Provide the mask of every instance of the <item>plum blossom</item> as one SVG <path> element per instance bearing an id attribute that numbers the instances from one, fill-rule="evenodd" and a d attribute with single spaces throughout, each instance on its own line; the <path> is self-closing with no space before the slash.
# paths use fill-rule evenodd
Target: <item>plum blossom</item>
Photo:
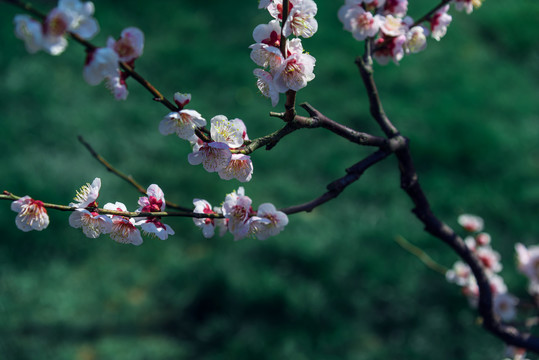
<path id="1" fill-rule="evenodd" d="M 473 276 L 471 270 L 469 266 L 463 262 L 459 260 L 454 264 L 452 269 L 448 270 L 446 273 L 446 278 L 449 282 L 454 283 L 460 286 L 465 286 L 470 281 L 470 277 Z"/>
<path id="2" fill-rule="evenodd" d="M 228 229 L 234 236 L 234 240 L 239 240 L 249 235 L 250 229 L 250 217 L 252 200 L 249 197 L 245 196 L 245 192 L 243 187 L 239 187 L 237 192 L 235 191 L 227 195 L 223 204 L 223 214 L 228 221 Z"/>
<path id="3" fill-rule="evenodd" d="M 277 20 L 273 20 L 266 24 L 261 24 L 256 27 L 253 32 L 253 37 L 256 43 L 248 47 L 252 50 L 250 56 L 251 58 L 258 66 L 276 68 L 282 60 L 282 57 L 280 49 L 281 28 Z"/>
<path id="4" fill-rule="evenodd" d="M 404 46 L 407 53 L 416 53 L 421 51 L 425 49 L 427 44 L 426 37 L 425 28 L 418 26 L 414 26 L 410 30 L 406 32 L 406 42 Z"/>
<path id="5" fill-rule="evenodd" d="M 84 209 L 88 207 L 97 207 L 96 201 L 99 195 L 99 191 L 101 186 L 101 178 L 95 178 L 91 184 L 88 183 L 84 185 L 76 192 L 76 196 L 74 198 L 75 203 L 70 203 L 69 205 L 76 208 L 80 209 Z"/>
<path id="6" fill-rule="evenodd" d="M 116 100 L 126 100 L 128 94 L 127 85 L 124 77 L 123 72 L 118 72 L 116 76 L 110 77 L 105 77 L 105 85 L 114 96 Z"/>
<path id="7" fill-rule="evenodd" d="M 82 3 L 78 0 L 59 0 L 58 9 L 64 13 L 69 17 L 68 31 L 76 34 L 85 39 L 90 39 L 99 32 L 99 26 L 93 15 L 95 10 L 93 2 L 86 2 Z"/>
<path id="8" fill-rule="evenodd" d="M 361 41 L 369 37 L 374 37 L 379 31 L 384 19 L 381 15 L 375 15 L 373 16 L 371 12 L 365 11 L 362 7 L 356 6 L 349 10 L 345 14 L 343 23 L 346 30 L 350 31 L 356 40 Z"/>
<path id="9" fill-rule="evenodd" d="M 70 20 L 67 14 L 58 8 L 53 8 L 49 13 L 45 19 L 42 26 L 41 48 L 46 52 L 52 55 L 58 55 L 62 53 L 67 46 L 67 41 L 64 36 L 68 29 Z"/>
<path id="10" fill-rule="evenodd" d="M 119 58 L 119 61 L 128 62 L 133 61 L 142 55 L 143 50 L 144 46 L 144 36 L 143 32 L 139 29 L 135 27 L 130 27 L 123 30 L 119 39 L 115 40 L 110 36 L 107 42 L 107 46 L 115 51 Z"/>
<path id="11" fill-rule="evenodd" d="M 116 215 L 108 215 L 111 219 L 111 227 L 109 235 L 115 242 L 126 244 L 131 244 L 137 246 L 141 245 L 143 242 L 139 229 L 135 225 L 135 219 L 133 218 Z M 127 210 L 126 206 L 120 202 L 110 203 L 105 204 L 104 209 L 126 212 Z"/>
<path id="12" fill-rule="evenodd" d="M 291 35 L 300 36 L 306 38 L 312 37 L 318 28 L 318 24 L 314 17 L 317 12 L 317 7 L 315 2 L 311 0 L 303 0 L 290 8 L 288 16 L 283 27 L 283 35 L 287 37 Z"/>
<path id="13" fill-rule="evenodd" d="M 515 248 L 517 255 L 518 270 L 522 273 L 528 278 L 530 282 L 529 291 L 534 294 L 539 294 L 539 246 L 531 246 L 527 248 L 522 243 L 516 243 Z"/>
<path id="14" fill-rule="evenodd" d="M 176 104 L 179 108 L 181 111 L 191 100 L 191 94 L 188 93 L 184 93 L 176 92 L 174 95 L 173 99 Z"/>
<path id="15" fill-rule="evenodd" d="M 344 5 L 339 8 L 338 12 L 338 16 L 339 20 L 343 23 L 345 29 L 351 32 L 351 28 L 347 28 L 350 24 L 346 19 L 349 17 L 348 14 L 349 11 L 354 10 L 361 7 L 363 9 L 362 4 L 363 6 L 363 0 L 346 0 Z"/>
<path id="16" fill-rule="evenodd" d="M 446 34 L 447 30 L 447 26 L 451 23 L 452 19 L 451 15 L 447 13 L 449 9 L 449 3 L 439 9 L 431 18 L 430 21 L 431 35 L 435 40 L 439 41 Z"/>
<path id="17" fill-rule="evenodd" d="M 273 80 L 273 76 L 269 73 L 261 69 L 253 69 L 253 73 L 257 78 L 257 86 L 261 94 L 266 97 L 271 99 L 272 105 L 274 108 L 278 104 L 279 100 L 279 93 L 275 87 Z"/>
<path id="18" fill-rule="evenodd" d="M 478 216 L 469 214 L 463 214 L 458 217 L 458 222 L 466 231 L 471 232 L 479 232 L 483 230 L 484 222 L 482 218 Z"/>
<path id="19" fill-rule="evenodd" d="M 210 238 L 214 236 L 216 224 L 214 221 L 218 219 L 206 218 L 193 218 L 194 224 L 198 227 L 202 229 L 203 236 L 206 238 Z M 203 214 L 217 214 L 212 209 L 211 205 L 205 200 L 201 199 L 194 199 L 193 203 L 195 206 L 194 213 Z"/>
<path id="20" fill-rule="evenodd" d="M 162 135 L 166 135 L 176 133 L 178 137 L 187 140 L 192 141 L 196 140 L 195 129 L 206 125 L 206 121 L 201 114 L 194 110 L 183 109 L 177 112 L 172 112 L 166 115 L 161 121 L 159 125 L 159 130 Z"/>
<path id="21" fill-rule="evenodd" d="M 227 144 L 219 142 L 213 142 L 209 143 L 204 143 L 201 147 L 195 146 L 193 152 L 188 155 L 188 162 L 192 165 L 197 165 L 202 164 L 205 170 L 209 172 L 217 172 L 225 168 L 231 160 L 232 154 Z"/>
<path id="22" fill-rule="evenodd" d="M 26 49 L 29 53 L 33 54 L 42 49 L 42 25 L 37 21 L 33 19 L 27 15 L 16 15 L 14 19 L 15 29 L 15 33 L 16 37 L 24 41 Z"/>
<path id="23" fill-rule="evenodd" d="M 49 223 L 49 219 L 46 208 L 43 206 L 43 202 L 39 200 L 35 200 L 28 196 L 24 196 L 11 203 L 11 210 L 18 213 L 15 219 L 15 221 L 17 228 L 25 232 L 33 230 L 41 231 L 47 227 Z"/>
<path id="24" fill-rule="evenodd" d="M 91 212 L 85 209 L 81 208 L 77 208 L 69 217 L 69 223 L 71 227 L 78 228 L 82 228 L 84 234 L 89 238 L 97 238 L 101 234 L 105 234 L 110 233 L 112 226 L 112 222 L 110 218 L 104 215 L 100 215 L 99 213 L 95 212 Z"/>
<path id="25" fill-rule="evenodd" d="M 266 8 L 271 4 L 272 0 L 259 0 L 259 4 L 258 8 L 261 9 Z"/>
<path id="26" fill-rule="evenodd" d="M 240 119 L 236 119 L 228 120 L 226 116 L 222 115 L 217 115 L 211 119 L 211 127 L 210 131 L 212 139 L 217 142 L 225 143 L 231 148 L 237 148 L 243 145 L 243 135 L 245 127 L 244 123 Z"/>
<path id="27" fill-rule="evenodd" d="M 380 28 L 384 35 L 394 37 L 396 37 L 404 34 L 406 30 L 406 26 L 402 19 L 398 17 L 394 17 L 393 15 L 388 15 L 384 17 L 384 21 L 381 25 Z"/>
<path id="28" fill-rule="evenodd" d="M 164 194 L 160 187 L 155 184 L 151 184 L 147 189 L 147 197 L 140 197 L 138 201 L 139 207 L 136 211 L 139 212 L 159 212 L 164 211 L 166 204 Z M 145 234 L 155 236 L 162 240 L 166 240 L 169 235 L 174 235 L 174 230 L 168 225 L 161 222 L 161 218 L 158 216 L 147 216 L 149 217 L 138 218 L 134 225 L 140 226 Z"/>
<path id="29" fill-rule="evenodd" d="M 265 240 L 269 237 L 274 236 L 280 233 L 288 223 L 288 219 L 287 215 L 283 212 L 277 211 L 274 205 L 270 203 L 264 203 L 259 206 L 257 212 L 256 219 L 251 226 L 253 229 L 254 235 L 260 240 Z"/>
<path id="30" fill-rule="evenodd" d="M 313 72 L 316 60 L 313 56 L 306 54 L 293 53 L 283 61 L 279 68 L 275 70 L 274 81 L 274 86 L 279 92 L 283 93 L 289 90 L 297 91 L 306 86 L 309 81 L 313 80 L 315 76 Z"/>
<path id="31" fill-rule="evenodd" d="M 221 179 L 228 180 L 234 178 L 242 182 L 247 182 L 251 180 L 253 172 L 253 165 L 250 156 L 241 154 L 232 154 L 230 161 L 226 167 L 218 171 L 218 173 Z"/>
<path id="32" fill-rule="evenodd" d="M 374 51 L 373 56 L 381 65 L 386 65 L 391 59 L 396 65 L 402 59 L 404 55 L 404 51 L 403 47 L 406 42 L 406 35 L 400 35 L 396 37 L 381 37 L 375 41 L 375 44 L 380 47 Z"/>
<path id="33" fill-rule="evenodd" d="M 97 85 L 103 80 L 108 77 L 114 77 L 118 76 L 119 69 L 118 64 L 119 58 L 117 53 L 112 49 L 108 47 L 103 48 L 98 48 L 88 53 L 86 63 L 83 72 L 83 76 L 86 82 L 91 85 Z"/>
<path id="34" fill-rule="evenodd" d="M 458 12 L 464 10 L 468 14 L 472 13 L 474 6 L 474 0 L 454 0 L 455 8 Z M 476 1 L 476 5 L 478 3 L 480 6 L 481 2 Z"/>
<path id="35" fill-rule="evenodd" d="M 502 321 L 509 321 L 513 320 L 516 316 L 516 307 L 519 301 L 518 298 L 508 293 L 501 293 L 495 295 L 493 299 L 493 305 L 494 313 L 499 316 Z"/>
<path id="36" fill-rule="evenodd" d="M 408 8 L 408 0 L 387 0 L 385 1 L 384 10 L 384 14 L 389 15 L 394 15 L 399 17 L 403 17 L 406 15 Z"/>

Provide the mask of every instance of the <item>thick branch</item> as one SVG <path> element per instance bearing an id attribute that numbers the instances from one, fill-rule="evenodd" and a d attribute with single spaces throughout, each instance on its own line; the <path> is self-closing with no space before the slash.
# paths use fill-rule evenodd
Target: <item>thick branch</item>
<path id="1" fill-rule="evenodd" d="M 313 200 L 303 204 L 281 209 L 280 210 L 287 214 L 292 214 L 305 211 L 306 212 L 310 212 L 315 208 L 335 198 L 348 186 L 359 179 L 362 174 L 370 167 L 384 159 L 392 153 L 388 150 L 378 150 L 378 151 L 370 155 L 346 170 L 347 175 L 334 181 L 327 186 L 328 191 L 319 197 Z"/>

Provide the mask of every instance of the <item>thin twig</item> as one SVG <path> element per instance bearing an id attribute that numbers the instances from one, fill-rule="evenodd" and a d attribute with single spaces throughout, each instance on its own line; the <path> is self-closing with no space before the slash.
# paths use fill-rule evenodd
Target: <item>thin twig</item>
<path id="1" fill-rule="evenodd" d="M 406 250 L 410 253 L 415 256 L 424 264 L 430 269 L 443 275 L 445 275 L 448 269 L 440 264 L 436 262 L 427 254 L 423 250 L 416 246 L 411 243 L 402 236 L 396 236 L 395 240 L 402 248 Z"/>
<path id="2" fill-rule="evenodd" d="M 99 154 L 92 147 L 83 137 L 79 135 L 78 140 L 83 144 L 93 157 L 101 163 L 106 169 L 130 184 L 138 190 L 142 194 L 146 195 L 146 189 L 135 180 L 131 175 L 127 175 L 123 173 L 114 167 Z M 172 208 L 185 211 L 191 211 L 191 209 L 181 206 L 167 200 L 166 205 Z"/>

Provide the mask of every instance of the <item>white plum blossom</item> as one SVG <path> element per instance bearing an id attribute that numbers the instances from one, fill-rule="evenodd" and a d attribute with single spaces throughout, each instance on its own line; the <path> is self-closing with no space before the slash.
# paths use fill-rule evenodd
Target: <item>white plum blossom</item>
<path id="1" fill-rule="evenodd" d="M 141 245 L 143 241 L 140 231 L 135 225 L 135 219 L 128 217 L 116 215 L 108 215 L 111 219 L 111 229 L 109 235 L 115 242 L 126 244 L 131 244 L 137 246 Z M 104 209 L 126 212 L 127 210 L 126 206 L 120 202 L 113 203 L 115 204 L 109 203 L 105 204 Z"/>
<path id="2" fill-rule="evenodd" d="M 467 14 L 468 14 L 472 13 L 474 6 L 474 0 L 454 0 L 455 8 L 456 10 L 460 11 L 465 10 Z M 479 2 L 478 2 L 479 4 L 481 3 Z"/>
<path id="3" fill-rule="evenodd" d="M 174 101 L 181 111 L 191 100 L 191 94 L 189 93 L 184 93 L 176 92 L 173 97 Z"/>
<path id="4" fill-rule="evenodd" d="M 92 17 L 95 10 L 93 2 L 85 2 L 83 3 L 78 0 L 59 0 L 58 7 L 59 10 L 68 15 L 69 19 L 68 30 L 69 31 L 78 35 L 84 39 L 90 39 L 98 33 L 99 29 L 97 21 Z"/>
<path id="5" fill-rule="evenodd" d="M 292 35 L 308 38 L 314 35 L 318 29 L 318 24 L 314 17 L 317 12 L 317 6 L 315 2 L 311 0 L 302 0 L 290 9 L 287 19 L 284 24 L 283 29 L 283 35 L 288 37 L 288 36 Z"/>
<path id="6" fill-rule="evenodd" d="M 451 15 L 447 13 L 449 9 L 449 3 L 439 9 L 431 18 L 430 21 L 431 35 L 435 40 L 439 41 L 446 34 L 447 30 L 447 26 L 451 23 L 452 19 Z"/>
<path id="7" fill-rule="evenodd" d="M 43 202 L 39 200 L 35 200 L 28 196 L 24 196 L 11 203 L 11 210 L 18 213 L 15 219 L 15 221 L 17 228 L 25 232 L 33 230 L 41 231 L 47 227 L 49 223 L 49 219 L 46 208 L 43 206 Z"/>
<path id="8" fill-rule="evenodd" d="M 354 10 L 361 7 L 363 10 L 362 3 L 363 5 L 363 0 L 346 0 L 344 5 L 339 8 L 338 12 L 338 16 L 339 20 L 343 23 L 345 29 L 351 32 L 351 28 L 349 28 L 350 24 L 346 19 L 349 17 L 347 13 L 351 10 Z"/>
<path id="9" fill-rule="evenodd" d="M 270 4 L 273 1 L 271 0 L 259 0 L 259 4 L 258 8 L 260 9 L 267 8 Z"/>
<path id="10" fill-rule="evenodd" d="M 473 277 L 471 270 L 469 266 L 463 262 L 459 260 L 454 264 L 452 269 L 451 269 L 446 272 L 446 278 L 449 282 L 454 283 L 460 286 L 466 286 L 469 282 L 471 277 Z"/>
<path id="11" fill-rule="evenodd" d="M 226 167 L 218 171 L 218 173 L 221 179 L 228 180 L 235 178 L 241 182 L 247 182 L 251 180 L 253 172 L 253 165 L 250 156 L 241 154 L 232 154 L 230 161 Z"/>
<path id="12" fill-rule="evenodd" d="M 254 234 L 259 240 L 264 240 L 269 237 L 274 236 L 280 233 L 288 223 L 288 219 L 287 215 L 283 212 L 277 210 L 273 204 L 269 203 L 264 203 L 259 206 L 256 217 L 258 221 L 253 221 L 252 226 Z"/>
<path id="13" fill-rule="evenodd" d="M 172 112 L 166 115 L 161 121 L 159 125 L 159 130 L 162 135 L 166 135 L 176 133 L 178 137 L 187 140 L 192 141 L 196 140 L 195 129 L 206 125 L 206 121 L 201 114 L 194 110 L 183 109 L 177 112 Z"/>
<path id="14" fill-rule="evenodd" d="M 107 42 L 107 46 L 115 51 L 119 57 L 119 61 L 130 62 L 136 59 L 141 56 L 143 51 L 144 45 L 144 36 L 143 32 L 139 29 L 135 27 L 129 27 L 122 31 L 120 39 L 115 40 L 110 36 Z"/>
<path id="15" fill-rule="evenodd" d="M 205 143 L 200 147 L 196 146 L 193 152 L 188 155 L 188 162 L 192 165 L 198 165 L 202 163 L 205 170 L 209 172 L 216 172 L 222 170 L 229 164 L 232 154 L 228 145 L 221 142 L 213 142 L 209 143 Z"/>
<path id="16" fill-rule="evenodd" d="M 381 31 L 386 35 L 392 37 L 396 37 L 404 34 L 406 30 L 406 26 L 403 21 L 400 17 L 396 17 L 392 15 L 388 15 L 384 17 L 384 20 L 380 27 Z"/>
<path id="17" fill-rule="evenodd" d="M 101 234 L 105 234 L 110 233 L 112 226 L 112 222 L 110 218 L 104 215 L 100 215 L 99 213 L 95 212 L 91 212 L 85 209 L 81 208 L 77 208 L 69 217 L 69 223 L 71 227 L 78 228 L 82 228 L 84 234 L 89 238 L 97 238 Z"/>
<path id="18" fill-rule="evenodd" d="M 75 203 L 70 203 L 69 205 L 76 208 L 80 209 L 84 209 L 88 207 L 93 207 L 97 206 L 96 201 L 99 195 L 99 191 L 101 186 L 101 178 L 95 178 L 91 184 L 88 183 L 84 185 L 76 192 L 76 196 L 74 198 Z"/>
<path id="19" fill-rule="evenodd" d="M 520 243 L 515 244 L 515 248 L 517 255 L 518 270 L 525 275 L 529 279 L 530 283 L 530 291 L 534 294 L 539 294 L 539 246 L 531 246 L 528 248 Z"/>
<path id="20" fill-rule="evenodd" d="M 283 61 L 279 68 L 275 70 L 274 81 L 274 85 L 279 92 L 283 93 L 289 90 L 297 91 L 306 86 L 309 81 L 313 80 L 315 76 L 313 72 L 316 60 L 314 57 L 308 54 L 302 54 L 294 53 Z"/>
<path id="21" fill-rule="evenodd" d="M 513 320 L 516 316 L 516 307 L 519 301 L 518 298 L 508 293 L 501 293 L 495 295 L 493 299 L 493 305 L 494 313 L 501 318 L 502 321 L 509 321 Z"/>
<path id="22" fill-rule="evenodd" d="M 425 28 L 418 26 L 414 26 L 410 30 L 406 32 L 406 36 L 405 51 L 408 53 L 417 53 L 425 49 L 427 44 L 426 37 Z"/>
<path id="23" fill-rule="evenodd" d="M 272 105 L 274 108 L 278 104 L 279 100 L 279 93 L 274 84 L 273 80 L 273 76 L 269 73 L 259 68 L 253 70 L 253 74 L 257 77 L 257 86 L 261 94 L 266 97 L 271 99 Z"/>
<path id="24" fill-rule="evenodd" d="M 243 187 L 239 187 L 237 192 L 235 191 L 227 195 L 223 204 L 223 214 L 228 221 L 228 229 L 234 236 L 234 240 L 239 240 L 249 235 L 250 229 L 250 218 L 252 201 L 249 197 L 245 196 L 245 192 Z"/>
<path id="25" fill-rule="evenodd" d="M 52 55 L 59 55 L 64 51 L 68 43 L 64 36 L 68 29 L 70 20 L 69 16 L 58 8 L 55 8 L 49 12 L 43 23 L 42 29 L 41 48 L 45 51 Z"/>
<path id="26" fill-rule="evenodd" d="M 479 232 L 483 230 L 484 222 L 482 218 L 478 216 L 469 214 L 463 214 L 458 217 L 458 222 L 466 231 L 471 232 Z"/>
<path id="27" fill-rule="evenodd" d="M 15 33 L 16 37 L 24 41 L 26 49 L 29 53 L 33 54 L 42 49 L 42 25 L 37 21 L 33 19 L 27 15 L 16 15 L 14 19 L 15 29 Z"/>
<path id="28" fill-rule="evenodd" d="M 194 216 L 193 220 L 195 225 L 202 229 L 203 236 L 206 238 L 210 238 L 214 236 L 216 225 L 214 221 L 218 219 L 206 218 L 195 218 Z M 211 205 L 205 200 L 201 199 L 194 199 L 193 203 L 195 206 L 194 213 L 203 214 L 217 214 L 212 209 Z"/>
<path id="29" fill-rule="evenodd" d="M 226 116 L 222 115 L 217 115 L 211 119 L 211 127 L 210 131 L 212 140 L 223 143 L 227 144 L 231 148 L 237 148 L 243 145 L 243 136 L 245 125 L 240 119 L 236 119 L 228 120 Z"/>
<path id="30" fill-rule="evenodd" d="M 154 236 L 162 240 L 166 240 L 169 235 L 174 235 L 175 233 L 173 229 L 169 225 L 162 223 L 159 217 L 150 217 L 136 221 L 135 225 L 140 226 L 142 230 L 145 235 Z"/>
<path id="31" fill-rule="evenodd" d="M 384 20 L 382 16 L 378 15 L 374 15 L 370 12 L 365 10 L 359 6 L 355 6 L 348 10 L 344 16 L 343 20 L 344 28 L 352 33 L 353 37 L 360 42 L 368 37 L 374 37 L 378 32 Z"/>
<path id="32" fill-rule="evenodd" d="M 83 72 L 83 76 L 86 82 L 91 85 L 96 85 L 98 84 L 107 77 L 113 77 L 118 76 L 119 69 L 118 64 L 119 58 L 117 53 L 112 49 L 108 47 L 103 48 L 98 48 L 88 54 L 86 63 Z"/>

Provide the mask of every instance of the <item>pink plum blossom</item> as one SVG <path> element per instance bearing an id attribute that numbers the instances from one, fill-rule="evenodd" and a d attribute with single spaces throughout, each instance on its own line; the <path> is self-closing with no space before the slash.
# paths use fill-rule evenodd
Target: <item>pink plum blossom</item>
<path id="1" fill-rule="evenodd" d="M 43 206 L 43 202 L 39 200 L 35 200 L 28 196 L 25 196 L 11 203 L 11 210 L 18 213 L 15 219 L 15 221 L 17 228 L 25 232 L 33 230 L 41 231 L 47 227 L 49 223 L 49 219 L 46 208 Z"/>
<path id="2" fill-rule="evenodd" d="M 124 244 L 131 244 L 137 246 L 141 245 L 143 242 L 139 229 L 135 225 L 135 219 L 133 218 L 115 215 L 108 215 L 111 219 L 112 224 L 109 236 L 116 242 Z M 126 206 L 120 202 L 113 203 L 115 204 L 109 203 L 105 204 L 104 209 L 126 212 L 127 210 Z"/>
<path id="3" fill-rule="evenodd" d="M 99 195 L 99 191 L 101 186 L 101 178 L 95 178 L 91 184 L 88 183 L 84 185 L 76 192 L 76 196 L 74 198 L 75 203 L 70 203 L 69 205 L 76 208 L 80 209 L 84 209 L 88 207 L 96 207 L 96 201 Z"/>
<path id="4" fill-rule="evenodd" d="M 82 228 L 84 234 L 89 238 L 97 238 L 101 234 L 105 234 L 110 233 L 112 226 L 112 222 L 110 218 L 104 215 L 101 215 L 96 212 L 91 212 L 87 210 L 82 208 L 77 208 L 69 217 L 69 223 L 71 227 L 78 228 Z"/>
<path id="5" fill-rule="evenodd" d="M 215 228 L 216 225 L 215 222 L 216 219 L 206 218 L 193 218 L 194 224 L 198 227 L 202 229 L 203 236 L 206 238 L 210 238 L 214 236 Z M 212 209 L 211 205 L 205 200 L 201 199 L 194 199 L 193 202 L 195 206 L 194 213 L 203 214 L 216 214 Z"/>
<path id="6" fill-rule="evenodd" d="M 223 204 L 223 214 L 228 221 L 228 229 L 234 236 L 234 240 L 239 240 L 249 235 L 250 229 L 250 218 L 252 201 L 249 197 L 245 196 L 245 192 L 243 187 L 239 187 L 237 192 L 235 191 L 227 195 Z"/>
<path id="7" fill-rule="evenodd" d="M 465 10 L 467 14 L 468 14 L 472 13 L 474 6 L 474 0 L 454 0 L 455 8 L 458 12 L 459 11 Z"/>
<path id="8" fill-rule="evenodd" d="M 389 15 L 394 15 L 399 17 L 403 17 L 406 15 L 408 8 L 408 0 L 387 0 L 385 1 L 384 10 L 384 14 Z"/>
<path id="9" fill-rule="evenodd" d="M 406 41 L 406 35 L 400 35 L 396 37 L 382 37 L 376 40 L 375 44 L 381 47 L 373 52 L 373 57 L 382 65 L 386 65 L 391 59 L 396 65 L 402 59 L 404 55 L 404 51 L 403 47 Z"/>
<path id="10" fill-rule="evenodd" d="M 253 225 L 251 226 L 256 237 L 260 240 L 264 240 L 269 237 L 274 236 L 280 233 L 288 223 L 288 219 L 287 215 L 283 212 L 277 210 L 273 204 L 269 203 L 264 203 L 259 206 L 256 217 L 260 220 L 256 221 L 253 221 Z"/>
<path id="11" fill-rule="evenodd" d="M 360 42 L 368 37 L 374 37 L 378 32 L 384 20 L 384 18 L 379 15 L 375 15 L 373 16 L 371 12 L 365 10 L 359 6 L 355 6 L 347 11 L 343 19 L 344 28 L 352 33 L 353 37 Z"/>
<path id="12" fill-rule="evenodd" d="M 166 204 L 164 194 L 160 187 L 156 184 L 152 184 L 147 189 L 147 197 L 140 197 L 138 201 L 139 207 L 136 211 L 140 212 L 159 212 L 164 211 Z M 155 236 L 162 240 L 166 240 L 169 235 L 174 235 L 173 229 L 168 225 L 161 222 L 161 218 L 158 216 L 149 216 L 142 218 L 138 218 L 134 225 L 140 226 L 145 234 Z"/>
<path id="13" fill-rule="evenodd" d="M 354 10 L 361 7 L 363 9 L 362 4 L 363 6 L 363 0 L 346 0 L 344 5 L 339 8 L 338 13 L 338 17 L 341 22 L 346 30 L 351 31 L 351 29 L 349 21 L 347 21 L 348 15 L 349 10 Z"/>
<path id="14" fill-rule="evenodd" d="M 451 15 L 447 13 L 449 9 L 449 3 L 439 9 L 431 18 L 430 21 L 431 35 L 435 40 L 439 41 L 445 35 L 447 30 L 447 26 L 451 23 L 452 19 Z"/>
<path id="15" fill-rule="evenodd" d="M 463 262 L 459 260 L 454 264 L 452 269 L 448 270 L 446 273 L 446 278 L 449 282 L 454 283 L 460 286 L 465 286 L 470 281 L 470 277 L 473 277 L 471 270 L 469 266 Z"/>
<path id="16" fill-rule="evenodd" d="M 67 46 L 67 41 L 64 36 L 69 26 L 70 19 L 67 14 L 58 8 L 55 8 L 49 12 L 43 23 L 42 29 L 43 29 L 41 41 L 41 48 L 45 51 L 52 55 L 58 55 L 62 53 Z"/>
<path id="17" fill-rule="evenodd" d="M 463 214 L 458 217 L 458 222 L 466 231 L 471 232 L 479 232 L 483 230 L 484 222 L 482 218 L 478 216 L 469 214 Z"/>
<path id="18" fill-rule="evenodd" d="M 539 246 L 531 246 L 527 248 L 522 243 L 516 243 L 515 248 L 517 255 L 518 270 L 526 276 L 527 276 L 530 282 L 530 292 L 535 294 L 539 293 Z"/>
<path id="19" fill-rule="evenodd" d="M 218 171 L 218 173 L 221 179 L 228 180 L 234 178 L 242 182 L 247 182 L 251 180 L 253 172 L 253 165 L 250 156 L 241 154 L 232 154 L 230 161 L 226 167 Z"/>
<path id="20" fill-rule="evenodd" d="M 144 46 L 144 36 L 143 32 L 139 29 L 135 27 L 130 27 L 123 30 L 119 39 L 115 40 L 110 36 L 107 42 L 107 46 L 115 51 L 119 57 L 119 61 L 128 62 L 133 61 L 142 55 L 143 50 Z"/>
<path id="21" fill-rule="evenodd" d="M 105 84 L 116 100 L 126 100 L 128 94 L 127 85 L 123 76 L 124 72 L 118 72 L 117 76 L 109 77 L 105 77 Z"/>

